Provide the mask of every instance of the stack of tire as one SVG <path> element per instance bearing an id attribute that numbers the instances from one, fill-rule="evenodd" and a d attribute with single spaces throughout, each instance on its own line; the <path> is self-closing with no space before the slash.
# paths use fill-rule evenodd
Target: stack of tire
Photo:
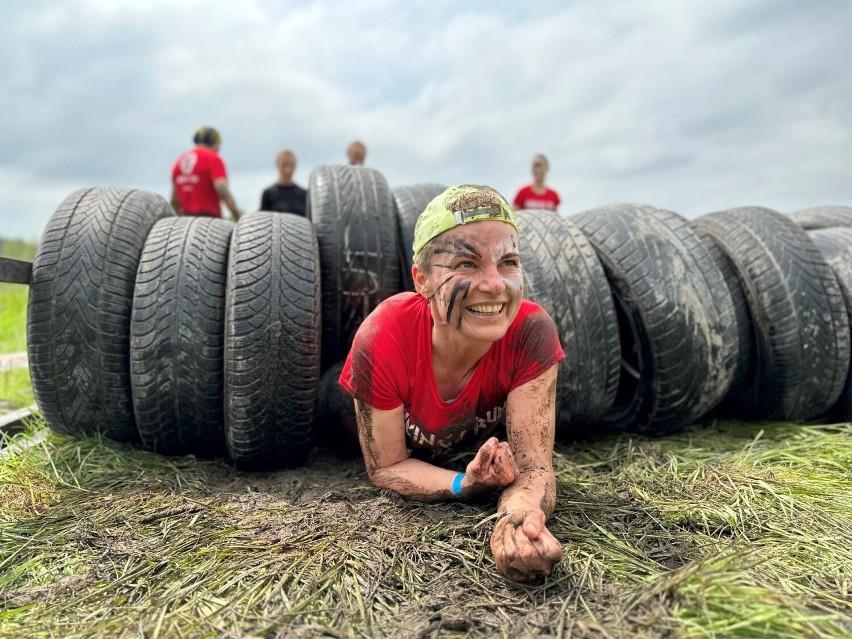
<path id="1" fill-rule="evenodd" d="M 352 403 L 335 383 L 359 323 L 386 297 L 411 288 L 411 248 L 416 217 L 443 186 L 430 184 L 389 188 L 380 172 L 362 167 L 321 166 L 311 174 L 307 218 L 285 213 L 252 212 L 236 224 L 213 218 L 177 217 L 163 197 L 141 191 L 104 188 L 76 191 L 61 204 L 45 230 L 33 268 L 28 314 L 28 349 L 35 397 L 46 423 L 59 433 L 101 435 L 171 455 L 228 456 L 239 468 L 260 469 L 302 463 L 318 438 L 326 442 L 340 422 L 354 430 Z M 787 216 L 766 209 L 745 208 L 709 214 L 690 222 L 674 213 L 643 205 L 608 205 L 567 218 L 543 211 L 519 211 L 525 296 L 542 305 L 554 319 L 567 357 L 559 366 L 557 431 L 563 435 L 624 431 L 663 436 L 707 415 L 800 421 L 852 419 L 852 383 L 849 378 L 852 266 L 852 209 L 822 207 Z"/>
<path id="2" fill-rule="evenodd" d="M 235 223 L 207 217 L 176 216 L 167 201 L 157 195 L 136 190 L 97 188 L 74 192 L 60 205 L 46 227 L 33 265 L 27 323 L 29 357 L 35 398 L 48 427 L 63 434 L 99 434 L 170 455 L 228 456 L 239 468 L 262 469 L 303 463 L 312 445 L 319 378 L 323 368 L 345 356 L 358 325 L 381 300 L 399 291 L 400 269 L 396 217 L 392 195 L 381 173 L 362 167 L 323 166 L 310 175 L 308 218 L 286 213 L 254 212 Z"/>

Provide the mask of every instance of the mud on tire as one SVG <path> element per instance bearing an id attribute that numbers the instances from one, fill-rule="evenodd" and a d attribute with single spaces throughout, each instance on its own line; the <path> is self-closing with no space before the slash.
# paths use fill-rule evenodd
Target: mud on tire
<path id="1" fill-rule="evenodd" d="M 542 306 L 554 320 L 566 356 L 559 365 L 557 384 L 557 432 L 562 435 L 586 432 L 589 426 L 598 422 L 613 404 L 618 386 L 620 367 L 619 329 L 609 285 L 603 268 L 591 244 L 574 223 L 549 211 L 524 210 L 517 213 L 520 236 L 520 250 L 524 276 L 524 297 Z"/>
<path id="2" fill-rule="evenodd" d="M 134 408 L 142 444 L 157 452 L 173 455 L 192 453 L 201 456 L 222 456 L 225 452 L 224 421 L 224 336 L 225 290 L 230 240 L 233 225 L 223 219 L 183 217 L 162 219 L 153 226 L 145 245 L 137 274 L 131 322 L 131 377 Z"/>
<path id="3" fill-rule="evenodd" d="M 843 295 L 850 326 L 852 328 L 852 228 L 833 228 L 810 231 L 809 235 L 836 276 Z M 850 368 L 844 387 L 837 401 L 818 419 L 828 422 L 847 422 L 852 421 L 852 368 Z"/>
<path id="4" fill-rule="evenodd" d="M 396 218 L 388 185 L 380 172 L 359 166 L 319 166 L 311 173 L 309 185 L 308 217 L 315 225 L 321 260 L 323 329 L 322 334 L 322 370 L 346 356 L 357 328 L 366 316 L 384 299 L 399 292 L 398 240 Z"/>
<path id="5" fill-rule="evenodd" d="M 596 249 L 612 287 L 621 333 L 622 369 L 614 407 L 604 415 L 602 422 L 613 429 L 625 429 L 656 436 L 672 432 L 701 417 L 721 400 L 730 386 L 737 354 L 736 341 L 731 334 L 733 308 L 729 295 L 719 307 L 710 290 L 725 287 L 722 275 L 697 237 L 680 216 L 646 205 L 612 205 L 585 212 L 572 218 Z"/>
<path id="6" fill-rule="evenodd" d="M 225 379 L 225 430 L 228 453 L 237 468 L 262 469 L 303 463 L 310 447 L 320 367 L 321 314 L 319 257 L 316 239 L 311 223 L 303 217 L 285 213 L 255 212 L 241 219 L 234 229 L 231 245 L 226 294 Z"/>
<path id="7" fill-rule="evenodd" d="M 136 441 L 138 436 L 133 412 L 130 379 L 130 323 L 135 277 L 146 237 L 157 220 L 175 215 L 169 203 L 161 196 L 137 190 L 110 188 L 94 188 L 74 192 L 65 199 L 50 219 L 44 232 L 34 262 L 29 293 L 27 320 L 27 337 L 31 376 L 36 400 L 47 425 L 57 432 L 73 434 L 98 432 L 120 441 Z"/>
<path id="8" fill-rule="evenodd" d="M 747 207 L 705 215 L 692 221 L 693 226 L 711 237 L 733 265 L 747 301 L 752 319 L 756 349 L 756 374 L 735 396 L 746 417 L 799 421 L 811 419 L 825 412 L 838 398 L 846 381 L 850 352 L 850 331 L 843 297 L 835 276 L 806 232 L 788 217 L 767 209 Z"/>

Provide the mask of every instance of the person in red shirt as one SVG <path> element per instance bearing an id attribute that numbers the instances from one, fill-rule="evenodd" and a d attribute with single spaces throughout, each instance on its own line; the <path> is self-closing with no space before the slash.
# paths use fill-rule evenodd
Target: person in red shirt
<path id="1" fill-rule="evenodd" d="M 178 215 L 198 215 L 222 218 L 220 199 L 224 202 L 237 221 L 242 215 L 228 187 L 226 169 L 218 153 L 221 143 L 220 133 L 212 127 L 201 127 L 194 135 L 195 148 L 188 150 L 179 156 L 172 169 L 172 188 L 171 203 Z"/>
<path id="2" fill-rule="evenodd" d="M 549 165 L 545 156 L 539 154 L 534 157 L 532 164 L 533 183 L 522 187 L 515 196 L 513 203 L 515 210 L 534 209 L 556 211 L 561 201 L 557 192 L 544 184 Z"/>
<path id="3" fill-rule="evenodd" d="M 368 475 L 375 486 L 394 490 L 405 498 L 431 502 L 501 490 L 497 519 L 489 544 L 499 570 L 510 579 L 524 581 L 549 574 L 562 555 L 561 546 L 545 525 L 555 506 L 556 486 L 552 463 L 555 423 L 555 387 L 558 363 L 564 356 L 554 322 L 540 306 L 523 299 L 518 229 L 511 206 L 494 190 L 485 186 L 467 185 L 451 187 L 429 203 L 415 225 L 413 276 L 416 292 L 400 293 L 382 302 L 359 327 L 338 381 L 353 396 L 360 443 Z M 457 473 L 425 460 L 430 454 L 487 438 L 463 473 Z M 506 442 L 491 435 L 505 415 Z"/>

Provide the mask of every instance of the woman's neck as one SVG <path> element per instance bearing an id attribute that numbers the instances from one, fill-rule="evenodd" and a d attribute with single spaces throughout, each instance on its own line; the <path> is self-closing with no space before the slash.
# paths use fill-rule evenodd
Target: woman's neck
<path id="1" fill-rule="evenodd" d="M 433 326 L 432 337 L 432 350 L 433 362 L 439 363 L 444 370 L 466 370 L 472 368 L 487 353 L 491 346 L 490 342 L 473 341 L 460 336 L 455 330 L 448 327 Z M 455 331 L 455 335 L 449 334 L 449 331 Z"/>
<path id="2" fill-rule="evenodd" d="M 540 181 L 534 181 L 532 185 L 533 191 L 538 194 L 543 194 L 546 192 L 547 188 L 545 185 L 544 179 Z"/>

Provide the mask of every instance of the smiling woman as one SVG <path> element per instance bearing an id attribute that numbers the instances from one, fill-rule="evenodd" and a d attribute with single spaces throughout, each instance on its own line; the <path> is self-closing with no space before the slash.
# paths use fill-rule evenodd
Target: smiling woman
<path id="1" fill-rule="evenodd" d="M 509 578 L 521 581 L 548 574 L 561 557 L 561 546 L 544 525 L 555 505 L 555 479 L 551 462 L 555 422 L 555 388 L 557 364 L 564 356 L 554 323 L 541 307 L 524 300 L 518 229 L 512 209 L 499 193 L 488 187 L 467 185 L 452 187 L 431 201 L 415 226 L 412 275 L 416 292 L 402 293 L 386 300 L 361 324 L 340 377 L 340 384 L 354 397 L 359 439 L 371 482 L 411 500 L 438 501 L 502 490 L 491 546 L 498 568 Z M 417 458 L 472 442 L 482 444 L 464 473 L 456 473 Z M 492 436 L 505 413 L 506 442 Z"/>

